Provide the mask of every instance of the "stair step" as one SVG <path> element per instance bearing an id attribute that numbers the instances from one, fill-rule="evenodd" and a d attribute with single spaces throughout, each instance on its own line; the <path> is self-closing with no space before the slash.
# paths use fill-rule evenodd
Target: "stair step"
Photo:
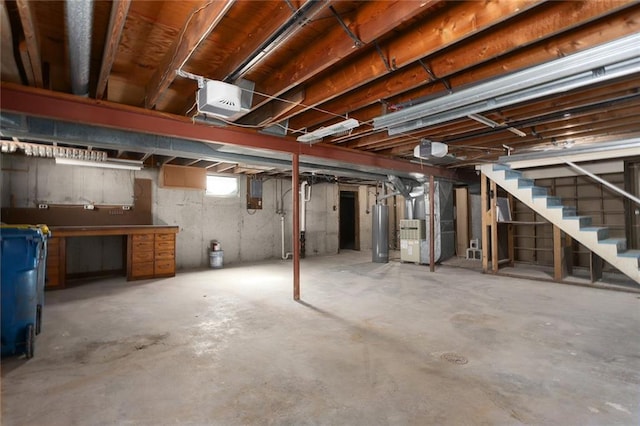
<path id="1" fill-rule="evenodd" d="M 577 216 L 577 211 L 576 207 L 572 206 L 562 206 L 563 210 L 562 212 L 563 216 L 563 218 L 574 217 L 572 216 Z"/>
<path id="2" fill-rule="evenodd" d="M 512 179 L 518 179 L 522 178 L 523 175 L 522 172 L 508 169 L 506 169 L 504 170 L 505 174 L 505 179 L 511 180 Z"/>
<path id="3" fill-rule="evenodd" d="M 618 253 L 618 257 L 620 257 L 636 259 L 638 266 L 639 270 L 640 268 L 640 250 L 625 250 L 627 251 L 620 252 Z"/>
<path id="4" fill-rule="evenodd" d="M 589 216 L 568 216 L 570 217 L 566 217 L 563 219 L 570 220 L 578 220 L 579 222 L 579 228 L 583 228 L 588 227 L 590 226 L 592 222 L 592 218 Z"/>
<path id="5" fill-rule="evenodd" d="M 598 240 L 603 240 L 608 238 L 609 230 L 608 228 L 604 227 L 585 227 L 580 229 L 580 231 L 585 232 L 596 232 Z"/>
<path id="6" fill-rule="evenodd" d="M 534 181 L 531 179 L 524 178 L 520 178 L 519 180 L 518 178 L 518 188 L 524 188 L 533 187 L 534 185 Z"/>
<path id="7" fill-rule="evenodd" d="M 618 253 L 624 252 L 625 251 L 627 247 L 627 243 L 625 238 L 609 238 L 599 241 L 599 243 L 606 244 L 615 244 L 617 248 Z"/>
<path id="8" fill-rule="evenodd" d="M 552 196 L 548 196 L 547 199 L 547 207 L 556 206 L 562 206 L 562 201 L 560 197 Z"/>
<path id="9" fill-rule="evenodd" d="M 532 192 L 532 196 L 533 198 L 540 197 L 545 197 L 549 194 L 547 188 L 536 186 L 532 186 L 531 188 Z"/>

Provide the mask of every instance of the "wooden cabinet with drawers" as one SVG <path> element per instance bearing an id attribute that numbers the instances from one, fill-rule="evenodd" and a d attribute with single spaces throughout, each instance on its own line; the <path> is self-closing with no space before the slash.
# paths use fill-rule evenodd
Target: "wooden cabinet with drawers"
<path id="1" fill-rule="evenodd" d="M 133 280 L 175 276 L 176 264 L 176 235 L 179 230 L 178 226 L 158 225 L 123 225 L 119 226 L 55 226 L 49 227 L 52 232 L 52 237 L 48 241 L 48 251 L 46 273 L 46 289 L 65 288 L 67 277 L 67 238 L 76 237 L 123 236 L 126 240 L 126 253 L 124 253 L 127 280 Z M 96 275 L 105 271 L 95 271 Z M 75 257 L 79 253 L 74 253 Z"/>
<path id="2" fill-rule="evenodd" d="M 138 234 L 130 235 L 130 269 L 128 272 L 128 279 L 131 280 L 162 277 L 169 277 L 175 275 L 175 233 L 149 233 L 147 234 Z"/>

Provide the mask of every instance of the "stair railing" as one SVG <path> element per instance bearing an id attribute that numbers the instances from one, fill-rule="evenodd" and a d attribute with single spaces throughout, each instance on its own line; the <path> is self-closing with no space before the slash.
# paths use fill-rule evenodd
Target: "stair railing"
<path id="1" fill-rule="evenodd" d="M 563 158 L 562 160 L 568 165 L 574 169 L 588 176 L 612 190 L 618 193 L 631 200 L 640 206 L 640 198 L 636 197 L 633 195 L 603 179 L 592 173 L 572 162 Z"/>

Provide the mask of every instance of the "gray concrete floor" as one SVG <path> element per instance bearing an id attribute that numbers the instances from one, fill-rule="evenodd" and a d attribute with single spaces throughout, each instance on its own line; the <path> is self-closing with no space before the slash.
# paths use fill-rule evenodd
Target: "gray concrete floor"
<path id="1" fill-rule="evenodd" d="M 470 425 L 490 424 L 637 425 L 640 421 L 640 297 L 636 294 L 484 275 L 469 270 L 443 266 L 431 275 L 426 266 L 398 263 L 372 264 L 368 253 L 348 252 L 340 255 L 305 259 L 302 265 L 302 303 L 292 302 L 291 263 L 278 261 L 181 273 L 173 279 L 126 282 L 123 277 L 101 280 L 48 294 L 43 332 L 37 339 L 36 357 L 29 361 L 11 357 L 2 361 L 2 425 L 214 424 L 219 425 L 286 424 L 381 425 L 429 424 Z"/>

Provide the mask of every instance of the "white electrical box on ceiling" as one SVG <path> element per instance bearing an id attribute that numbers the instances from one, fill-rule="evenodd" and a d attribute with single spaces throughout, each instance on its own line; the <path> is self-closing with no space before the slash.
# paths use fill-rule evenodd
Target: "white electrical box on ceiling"
<path id="1" fill-rule="evenodd" d="M 205 80 L 203 86 L 197 92 L 197 104 L 198 112 L 208 116 L 221 118 L 232 121 L 244 115 L 249 111 L 251 104 L 252 93 L 250 92 L 244 97 L 242 87 L 236 85 L 214 80 Z"/>

